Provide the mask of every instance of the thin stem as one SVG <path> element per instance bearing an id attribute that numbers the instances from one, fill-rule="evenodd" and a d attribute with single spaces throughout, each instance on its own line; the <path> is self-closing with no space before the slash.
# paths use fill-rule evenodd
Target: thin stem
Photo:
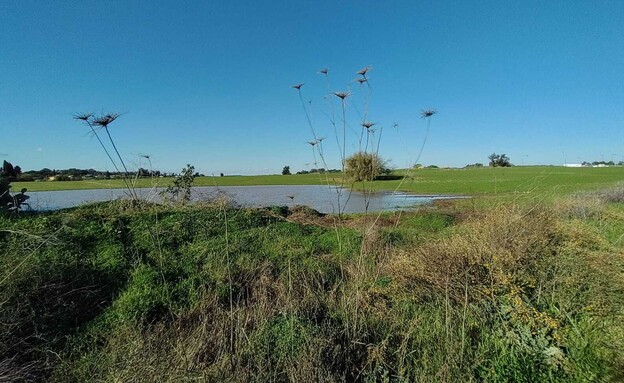
<path id="1" fill-rule="evenodd" d="M 89 127 L 105 152 L 107 156 L 113 165 L 117 173 L 121 173 L 116 163 L 113 159 L 105 145 L 104 145 L 97 132 L 90 121 L 89 120 L 85 120 L 86 123 Z M 126 186 L 131 193 L 132 194 L 131 186 L 128 182 L 127 177 L 123 177 L 123 181 Z M 110 134 L 109 137 L 110 139 Z"/>
<path id="2" fill-rule="evenodd" d="M 346 151 L 346 113 L 345 98 L 342 98 L 342 106 L 343 128 L 343 135 L 342 156 L 342 168 L 343 174 L 345 169 Z"/>
<path id="3" fill-rule="evenodd" d="M 107 127 L 108 126 L 104 126 L 104 128 L 115 151 L 124 169 L 125 173 L 126 180 L 129 180 L 130 176 L 127 168 L 124 162 L 122 157 L 119 152 L 113 140 Z M 138 197 L 135 190 L 134 191 L 134 186 L 130 187 L 130 185 L 129 184 L 129 189 L 131 194 L 134 199 L 138 199 Z"/>
<path id="4" fill-rule="evenodd" d="M 313 136 L 314 140 L 316 141 L 317 139 L 313 126 L 312 122 L 304 102 L 300 88 L 297 88 L 301 104 L 303 109 L 309 126 Z"/>
<path id="5" fill-rule="evenodd" d="M 111 162 L 118 173 L 120 173 L 120 171 L 117 165 L 110 154 L 97 133 L 97 132 L 93 126 L 89 120 L 85 121 L 90 128 L 94 135 L 97 139 L 103 149 Z"/>
<path id="6" fill-rule="evenodd" d="M 418 163 L 424 149 L 425 145 L 427 141 L 428 136 L 430 127 L 430 121 L 431 121 L 430 117 L 427 117 L 427 124 L 426 133 L 422 144 L 417 157 L 415 161 L 415 163 Z"/>

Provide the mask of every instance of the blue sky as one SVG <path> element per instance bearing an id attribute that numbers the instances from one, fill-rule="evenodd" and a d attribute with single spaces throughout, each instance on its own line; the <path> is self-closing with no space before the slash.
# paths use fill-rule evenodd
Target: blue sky
<path id="1" fill-rule="evenodd" d="M 318 135 L 328 137 L 324 143 L 329 167 L 341 167 L 333 131 L 328 116 L 339 107 L 337 98 L 325 98 L 329 91 L 352 91 L 347 108 L 348 153 L 357 150 L 359 126 L 368 92 L 352 81 L 357 70 L 371 65 L 368 119 L 384 129 L 379 153 L 398 168 L 414 162 L 425 134 L 426 122 L 418 117 L 422 109 L 437 108 L 420 162 L 450 167 L 485 161 L 491 152 L 506 153 L 516 164 L 556 164 L 624 157 L 624 1 L 321 1 L 197 1 L 171 2 L 147 1 L 0 1 L 0 156 L 26 169 L 81 167 L 112 170 L 96 140 L 71 117 L 74 112 L 124 113 L 110 128 L 122 154 L 134 166 L 147 166 L 138 154 L 151 154 L 156 169 L 178 171 L 188 162 L 205 174 L 242 174 L 279 173 L 285 164 L 298 171 L 315 161 L 307 143 L 312 138 L 294 84 L 304 82 L 303 95 Z M 330 89 L 318 70 L 330 68 Z"/>

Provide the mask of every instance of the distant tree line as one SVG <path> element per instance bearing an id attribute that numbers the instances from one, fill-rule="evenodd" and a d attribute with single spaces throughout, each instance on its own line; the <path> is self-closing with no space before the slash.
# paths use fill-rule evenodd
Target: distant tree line
<path id="1" fill-rule="evenodd" d="M 94 179 L 118 179 L 124 177 L 124 172 L 119 172 L 101 171 L 93 169 L 84 169 L 72 168 L 59 170 L 55 169 L 44 168 L 40 170 L 31 170 L 23 172 L 18 165 L 13 168 L 15 175 L 14 180 L 23 182 L 36 181 L 74 181 Z M 175 177 L 178 174 L 164 172 L 157 170 L 151 170 L 140 167 L 132 177 L 143 178 Z M 194 176 L 203 176 L 197 172 Z"/>
<path id="2" fill-rule="evenodd" d="M 295 173 L 298 174 L 312 174 L 319 173 L 317 174 L 330 173 L 338 173 L 342 170 L 336 169 L 332 169 L 326 170 L 325 168 L 321 168 L 315 169 L 317 168 L 313 168 L 309 170 L 302 170 Z"/>
<path id="3" fill-rule="evenodd" d="M 582 166 L 594 166 L 601 165 L 612 166 L 619 165 L 617 166 L 622 166 L 624 165 L 624 161 L 620 161 L 616 163 L 613 161 L 595 161 L 591 162 L 586 161 L 582 162 Z"/>

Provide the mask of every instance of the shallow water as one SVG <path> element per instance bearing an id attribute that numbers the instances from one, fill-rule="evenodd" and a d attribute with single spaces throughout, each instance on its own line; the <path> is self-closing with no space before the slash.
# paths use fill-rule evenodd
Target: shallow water
<path id="1" fill-rule="evenodd" d="M 193 187 L 192 192 L 192 200 L 197 201 L 209 200 L 224 194 L 241 206 L 260 207 L 279 205 L 305 205 L 324 213 L 338 213 L 339 209 L 343 213 L 362 213 L 368 211 L 393 210 L 408 209 L 419 205 L 428 204 L 438 199 L 458 198 L 453 196 L 433 195 L 414 195 L 398 192 L 381 192 L 368 195 L 343 189 L 321 185 L 275 185 L 271 186 L 236 186 L 212 187 Z M 34 210 L 53 210 L 72 207 L 87 203 L 105 201 L 128 197 L 128 192 L 121 189 L 93 189 L 89 190 L 75 190 L 36 192 L 26 193 L 31 197 L 28 201 Z M 144 199 L 156 202 L 162 201 L 159 195 L 160 189 L 136 189 L 139 196 Z"/>

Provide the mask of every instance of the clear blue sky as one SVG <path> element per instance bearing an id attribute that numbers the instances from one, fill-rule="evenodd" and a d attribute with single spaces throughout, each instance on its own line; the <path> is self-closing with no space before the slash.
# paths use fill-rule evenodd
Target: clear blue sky
<path id="1" fill-rule="evenodd" d="M 586 160 L 621 160 L 624 155 L 624 1 L 324 1 L 0 1 L 0 156 L 25 169 L 78 167 L 112 169 L 94 137 L 71 117 L 74 112 L 124 112 L 110 127 L 121 151 L 132 166 L 145 165 L 138 154 L 151 154 L 156 169 L 178 171 L 189 162 L 201 172 L 235 174 L 279 173 L 285 164 L 298 171 L 314 161 L 308 143 L 310 132 L 294 84 L 304 82 L 302 90 L 318 134 L 329 138 L 324 142 L 330 167 L 340 167 L 333 131 L 327 117 L 331 109 L 323 98 L 328 92 L 320 68 L 330 68 L 331 90 L 353 90 L 348 106 L 349 152 L 357 150 L 358 112 L 365 110 L 359 85 L 351 82 L 360 68 L 372 65 L 369 119 L 384 128 L 380 153 L 399 168 L 413 162 L 424 137 L 426 122 L 418 117 L 422 108 L 437 108 L 420 163 L 454 166 L 486 161 L 490 152 L 506 153 L 515 164 L 556 164 Z"/>

